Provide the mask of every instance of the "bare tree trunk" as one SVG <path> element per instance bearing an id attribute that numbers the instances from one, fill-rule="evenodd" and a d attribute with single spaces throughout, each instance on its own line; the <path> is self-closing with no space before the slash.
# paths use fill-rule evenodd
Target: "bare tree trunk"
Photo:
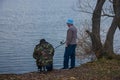
<path id="1" fill-rule="evenodd" d="M 109 54 L 107 53 L 112 54 L 114 53 L 113 48 L 113 41 L 115 32 L 117 28 L 116 19 L 116 17 L 114 17 L 114 18 L 111 25 L 107 34 L 106 40 L 104 44 L 104 49 L 105 53 Z"/>
<path id="2" fill-rule="evenodd" d="M 119 30 L 120 30 L 120 0 L 113 0 L 113 7 L 115 15 L 117 15 L 117 22 Z"/>
<path id="3" fill-rule="evenodd" d="M 112 23 L 107 34 L 106 40 L 104 46 L 104 50 L 108 57 L 109 58 L 116 58 L 119 56 L 114 54 L 113 43 L 114 35 L 117 28 L 118 27 L 120 27 L 119 24 L 120 24 L 119 19 L 120 21 L 120 0 L 113 0 L 113 4 L 115 16 L 113 19 Z"/>
<path id="4" fill-rule="evenodd" d="M 102 51 L 101 53 L 102 49 L 102 45 L 100 35 L 100 28 L 101 18 L 101 14 L 103 5 L 105 2 L 105 0 L 98 0 L 95 8 L 93 13 L 92 22 L 92 30 L 91 37 L 93 50 L 98 58 L 101 57 Z"/>
<path id="5" fill-rule="evenodd" d="M 115 54 L 114 55 L 113 45 L 114 35 L 117 28 L 117 26 L 120 30 L 120 0 L 113 0 L 113 7 L 115 15 L 113 18 L 111 25 L 108 31 L 106 39 L 104 44 L 101 43 L 100 32 L 101 15 L 102 9 L 104 4 L 106 0 L 97 0 L 97 3 L 93 13 L 92 20 L 92 32 L 91 32 L 87 30 L 86 32 L 90 35 L 92 43 L 92 48 L 96 55 L 96 56 L 98 59 L 104 56 L 107 58 L 115 58 L 120 59 L 120 56 L 119 56 Z"/>

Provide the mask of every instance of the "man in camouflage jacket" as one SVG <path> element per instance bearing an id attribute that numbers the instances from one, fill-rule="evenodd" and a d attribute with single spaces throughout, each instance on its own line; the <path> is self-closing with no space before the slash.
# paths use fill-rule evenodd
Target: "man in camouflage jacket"
<path id="1" fill-rule="evenodd" d="M 48 42 L 47 43 L 45 39 L 41 39 L 39 44 L 37 45 L 36 46 L 33 53 L 33 58 L 36 59 L 36 64 L 38 68 L 38 70 L 42 71 L 42 67 L 44 71 L 47 69 L 47 71 L 51 71 L 53 68 L 53 62 L 54 50 L 53 46 L 49 43 Z"/>

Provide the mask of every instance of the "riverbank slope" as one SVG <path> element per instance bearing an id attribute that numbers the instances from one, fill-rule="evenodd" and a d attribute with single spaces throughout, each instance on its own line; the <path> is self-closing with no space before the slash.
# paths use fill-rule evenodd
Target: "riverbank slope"
<path id="1" fill-rule="evenodd" d="M 91 62 L 85 63 L 87 64 L 82 64 L 82 65 L 73 69 L 67 70 L 54 70 L 50 72 L 45 73 L 33 72 L 22 74 L 0 74 L 0 80 L 120 80 L 120 61 L 114 60 L 107 60 L 103 58 L 103 59 L 97 61 Z"/>

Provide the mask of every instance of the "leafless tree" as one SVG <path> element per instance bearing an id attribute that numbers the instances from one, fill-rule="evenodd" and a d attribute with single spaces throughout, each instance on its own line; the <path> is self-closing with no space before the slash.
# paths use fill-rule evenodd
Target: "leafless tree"
<path id="1" fill-rule="evenodd" d="M 91 30 L 86 30 L 86 31 L 90 36 L 92 44 L 92 49 L 97 57 L 98 58 L 100 58 L 104 56 L 106 58 L 112 59 L 110 58 L 120 59 L 120 55 L 115 54 L 114 52 L 113 45 L 114 35 L 117 28 L 119 28 L 120 30 L 120 0 L 95 0 L 96 2 L 94 8 L 89 2 L 89 1 L 85 3 L 85 5 L 80 3 L 79 6 L 79 11 L 82 12 L 90 14 L 92 14 L 92 30 L 90 31 Z M 108 30 L 106 38 L 104 43 L 101 42 L 100 32 L 101 22 L 102 17 L 111 17 L 112 19 L 111 25 L 109 26 L 109 30 Z M 104 6 L 106 2 L 108 5 L 108 3 L 112 5 L 110 6 L 105 8 Z M 92 10 L 87 10 L 86 7 L 90 9 Z M 79 0 L 80 2 L 83 0 Z"/>

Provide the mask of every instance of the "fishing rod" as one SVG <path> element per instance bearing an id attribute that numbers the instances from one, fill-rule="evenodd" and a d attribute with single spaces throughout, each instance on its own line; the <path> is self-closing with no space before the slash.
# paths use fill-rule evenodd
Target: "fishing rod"
<path id="1" fill-rule="evenodd" d="M 66 42 L 62 41 L 61 40 L 60 45 L 56 46 L 55 49 L 56 49 L 61 46 L 65 44 L 65 43 Z"/>

